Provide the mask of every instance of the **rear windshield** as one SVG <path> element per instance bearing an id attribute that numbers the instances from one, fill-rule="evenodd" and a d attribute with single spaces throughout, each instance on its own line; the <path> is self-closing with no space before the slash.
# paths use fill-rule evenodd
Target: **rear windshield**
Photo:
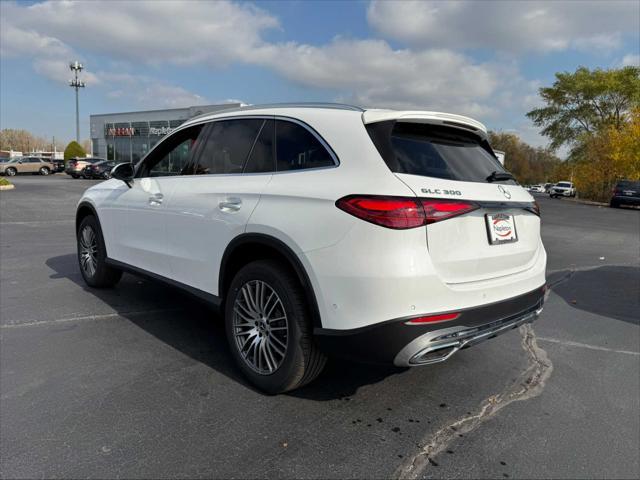
<path id="1" fill-rule="evenodd" d="M 640 189 L 640 180 L 639 182 L 629 181 L 621 181 L 617 183 L 616 187 L 622 189 Z"/>
<path id="2" fill-rule="evenodd" d="M 487 143 L 481 144 L 475 135 L 451 128 L 415 123 L 390 121 L 374 123 L 366 126 L 370 136 L 387 165 L 393 172 L 462 181 L 479 182 L 488 182 L 493 172 L 502 173 L 507 172 L 490 151 Z M 501 180 L 495 183 L 515 183 L 514 180 Z"/>

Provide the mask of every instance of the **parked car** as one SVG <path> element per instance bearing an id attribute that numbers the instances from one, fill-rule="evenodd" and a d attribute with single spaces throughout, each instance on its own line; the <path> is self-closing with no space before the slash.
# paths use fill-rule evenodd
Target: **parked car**
<path id="1" fill-rule="evenodd" d="M 100 161 L 105 161 L 101 158 L 92 158 L 88 157 L 86 158 L 77 158 L 69 160 L 66 167 L 65 172 L 74 178 L 87 178 L 83 176 L 83 171 L 86 166 Z"/>
<path id="2" fill-rule="evenodd" d="M 232 357 L 246 377 L 259 388 L 272 394 L 294 389 L 313 380 L 322 371 L 327 355 L 345 356 L 365 361 L 407 367 L 442 362 L 460 350 L 534 320 L 542 309 L 545 293 L 546 253 L 541 240 L 538 205 L 493 156 L 484 125 L 467 117 L 434 112 L 371 110 L 337 105 L 245 107 L 193 118 L 162 139 L 135 167 L 129 163 L 115 165 L 111 179 L 88 188 L 78 204 L 76 223 L 79 268 L 87 285 L 98 288 L 115 286 L 125 270 L 181 287 L 221 308 Z"/>
<path id="3" fill-rule="evenodd" d="M 576 190 L 572 182 L 565 181 L 561 181 L 556 184 L 551 188 L 549 192 L 550 198 L 563 197 L 576 197 Z"/>
<path id="4" fill-rule="evenodd" d="M 15 157 L 6 162 L 0 163 L 0 173 L 9 176 L 14 176 L 18 174 L 23 174 L 27 173 L 44 175 L 48 175 L 53 171 L 54 167 L 50 162 L 38 157 Z"/>
<path id="5" fill-rule="evenodd" d="M 622 180 L 617 183 L 612 191 L 612 196 L 610 200 L 610 207 L 616 208 L 622 205 L 640 205 L 640 181 Z"/>
<path id="6" fill-rule="evenodd" d="M 100 179 L 107 179 L 111 178 L 110 172 L 115 165 L 115 161 L 108 161 L 104 160 L 91 164 L 87 165 L 83 170 L 82 174 L 83 178 Z"/>
<path id="7" fill-rule="evenodd" d="M 529 189 L 529 191 L 539 193 L 544 193 L 545 191 L 544 187 L 541 185 L 532 185 Z"/>
<path id="8" fill-rule="evenodd" d="M 53 167 L 52 173 L 57 173 L 66 171 L 65 170 L 65 163 L 63 159 L 51 159 L 50 162 L 52 163 Z"/>

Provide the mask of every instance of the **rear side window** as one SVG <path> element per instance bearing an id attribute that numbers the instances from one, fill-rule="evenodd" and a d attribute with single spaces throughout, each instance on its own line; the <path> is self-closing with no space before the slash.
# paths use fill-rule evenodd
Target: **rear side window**
<path id="1" fill-rule="evenodd" d="M 298 170 L 333 166 L 336 165 L 331 155 L 314 134 L 299 124 L 282 120 L 276 120 L 276 145 L 277 171 L 283 171 Z"/>
<path id="2" fill-rule="evenodd" d="M 461 181 L 478 182 L 487 182 L 493 172 L 501 173 L 506 171 L 500 163 L 488 150 L 488 144 L 482 145 L 475 136 L 455 129 L 433 125 L 415 123 L 390 121 L 367 124 L 367 130 L 373 142 L 389 168 L 395 173 L 401 173 Z M 512 180 L 503 180 L 499 183 L 516 183 Z"/>
<path id="3" fill-rule="evenodd" d="M 192 167 L 192 174 L 231 174 L 242 173 L 247 158 L 265 121 L 261 119 L 239 119 L 237 120 L 224 120 L 215 122 L 210 125 L 208 135 L 204 146 L 198 155 L 196 161 Z"/>
<path id="4" fill-rule="evenodd" d="M 619 181 L 616 186 L 616 188 L 623 189 L 625 189 L 640 190 L 640 182 L 628 181 Z"/>

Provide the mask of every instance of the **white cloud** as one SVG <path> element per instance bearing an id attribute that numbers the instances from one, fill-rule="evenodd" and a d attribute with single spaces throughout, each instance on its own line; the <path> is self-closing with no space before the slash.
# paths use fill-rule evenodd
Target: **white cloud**
<path id="1" fill-rule="evenodd" d="M 548 1 L 543 0 L 508 2 L 497 0 L 475 1 L 465 0 L 433 1 L 421 0 L 396 2 L 375 1 L 370 4 L 367 14 L 370 25 L 383 35 L 416 46 L 420 46 L 474 49 L 487 48 L 512 52 L 535 51 L 554 51 L 572 48 L 587 50 L 608 50 L 616 48 L 620 45 L 622 33 L 637 34 L 640 3 L 632 0 Z"/>
<path id="2" fill-rule="evenodd" d="M 16 4 L 6 4 L 3 15 L 14 31 L 19 30 L 23 32 L 22 38 L 17 39 L 15 34 L 8 39 L 13 46 L 20 41 L 29 43 L 28 33 L 32 31 L 43 31 L 61 44 L 74 45 L 93 53 L 104 54 L 120 59 L 146 63 L 194 64 L 204 62 L 214 65 L 225 65 L 251 56 L 251 50 L 262 43 L 261 36 L 266 30 L 278 28 L 279 24 L 276 18 L 249 4 L 236 4 L 226 1 L 203 1 L 187 2 L 165 1 L 149 1 L 119 2 L 98 0 L 94 1 L 48 1 L 27 6 Z"/>
<path id="3" fill-rule="evenodd" d="M 620 66 L 636 66 L 640 67 L 640 54 L 628 54 L 624 56 L 620 62 Z"/>
<path id="4" fill-rule="evenodd" d="M 9 49 L 33 55 L 35 71 L 59 81 L 66 81 L 65 66 L 68 59 L 76 58 L 76 50 L 132 63 L 139 62 L 149 65 L 205 65 L 216 68 L 232 62 L 266 67 L 301 85 L 335 90 L 338 96 L 361 104 L 397 107 L 424 107 L 482 116 L 493 111 L 486 101 L 500 84 L 497 65 L 480 64 L 459 53 L 444 49 L 426 49 L 418 51 L 392 48 L 385 40 L 337 38 L 327 44 L 318 46 L 296 43 L 270 43 L 263 38 L 269 30 L 280 28 L 278 20 L 264 11 L 249 4 L 238 4 L 227 2 L 135 2 L 117 3 L 96 1 L 88 2 L 42 2 L 28 6 L 8 4 L 2 17 L 13 26 L 9 35 L 1 34 Z M 161 89 L 183 102 L 198 97 L 177 87 L 157 86 L 150 90 L 148 80 L 136 76 L 138 101 L 146 104 L 161 96 L 151 93 Z M 118 83 L 123 77 L 115 78 L 108 72 L 92 72 L 92 81 L 99 83 L 110 75 L 109 84 L 114 84 L 112 92 L 126 91 Z M 129 81 L 129 89 L 136 87 Z"/>

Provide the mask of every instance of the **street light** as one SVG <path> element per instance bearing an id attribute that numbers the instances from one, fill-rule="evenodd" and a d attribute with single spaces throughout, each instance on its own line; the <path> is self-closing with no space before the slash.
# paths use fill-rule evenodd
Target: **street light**
<path id="1" fill-rule="evenodd" d="M 78 80 L 78 73 L 84 69 L 83 65 L 77 61 L 69 63 L 70 70 L 74 72 L 74 79 L 69 81 L 69 86 L 75 89 L 76 109 L 76 140 L 79 144 L 80 141 L 79 126 L 79 99 L 78 88 L 85 88 L 85 82 Z"/>

